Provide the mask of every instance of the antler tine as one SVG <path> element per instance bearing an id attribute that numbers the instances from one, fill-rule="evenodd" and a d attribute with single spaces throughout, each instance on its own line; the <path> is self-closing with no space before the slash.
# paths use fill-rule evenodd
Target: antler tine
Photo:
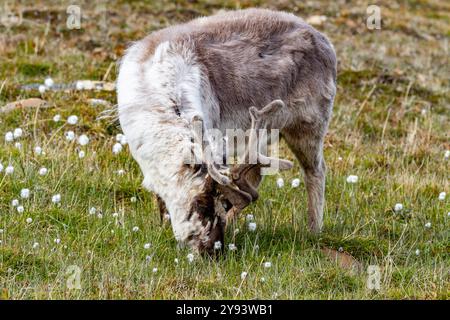
<path id="1" fill-rule="evenodd" d="M 201 150 L 204 150 L 203 155 L 203 160 L 207 167 L 208 174 L 217 182 L 222 185 L 229 185 L 231 182 L 230 178 L 222 174 L 218 169 L 215 164 L 211 153 L 209 141 L 206 140 L 207 147 Z M 203 120 L 200 116 L 196 115 L 192 118 L 191 124 L 192 122 L 194 129 L 194 136 L 195 142 L 200 144 L 203 148 L 203 131 L 204 129 Z"/>

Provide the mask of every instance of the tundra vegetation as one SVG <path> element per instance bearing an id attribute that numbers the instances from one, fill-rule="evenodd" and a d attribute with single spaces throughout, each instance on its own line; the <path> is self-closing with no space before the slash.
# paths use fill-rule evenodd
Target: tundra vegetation
<path id="1" fill-rule="evenodd" d="M 5 108 L 0 117 L 0 299 L 42 298 L 61 299 L 162 299 L 166 298 L 255 299 L 373 299 L 449 299 L 449 238 L 450 210 L 445 192 L 449 193 L 448 170 L 450 156 L 448 136 L 449 114 L 449 67 L 450 5 L 442 1 L 380 1 L 381 29 L 369 30 L 366 25 L 367 3 L 363 1 L 339 2 L 198 0 L 194 1 L 115 1 L 97 5 L 89 1 L 75 1 L 82 10 L 81 29 L 68 29 L 66 22 L 68 1 L 6 1 L 8 5 L 1 8 L 0 39 L 0 107 L 28 98 L 42 98 L 47 104 L 35 100 L 26 108 Z M 300 166 L 296 161 L 294 169 L 266 178 L 259 189 L 260 199 L 240 213 L 240 217 L 227 232 L 225 253 L 216 260 L 192 255 L 188 248 L 178 248 L 168 222 L 161 223 L 156 198 L 141 187 L 142 176 L 123 139 L 117 121 L 99 115 L 116 103 L 114 90 L 46 90 L 44 79 L 51 77 L 55 85 L 86 79 L 113 82 L 116 78 L 116 63 L 130 41 L 140 39 L 153 30 L 225 9 L 245 8 L 255 6 L 288 11 L 308 20 L 331 39 L 338 57 L 338 84 L 333 116 L 325 143 L 325 158 L 328 166 L 323 232 L 312 236 L 307 227 L 307 199 Z M 282 144 L 281 157 L 294 161 L 294 156 Z M 8 18 L 21 12 L 19 22 Z M 379 290 L 374 286 L 379 270 Z M 6 9 L 14 14 L 5 18 Z"/>

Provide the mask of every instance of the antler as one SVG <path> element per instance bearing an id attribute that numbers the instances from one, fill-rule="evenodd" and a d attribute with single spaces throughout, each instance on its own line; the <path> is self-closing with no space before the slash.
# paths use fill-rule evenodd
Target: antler
<path id="1" fill-rule="evenodd" d="M 211 150 L 209 148 L 211 147 L 208 141 L 205 141 L 206 148 L 204 148 L 205 152 L 203 152 L 203 156 L 204 156 L 203 160 L 206 165 L 209 175 L 217 182 L 221 185 L 229 185 L 231 182 L 230 178 L 220 172 L 218 166 L 214 161 Z M 192 122 L 194 126 L 194 136 L 195 142 L 203 146 L 203 130 L 204 128 L 203 123 L 203 119 L 197 115 L 193 117 Z"/>
<path id="2" fill-rule="evenodd" d="M 251 127 L 248 145 L 243 158 L 245 164 L 235 165 L 231 170 L 231 176 L 234 184 L 238 187 L 240 191 L 251 197 L 246 205 L 234 206 L 228 211 L 226 219 L 229 222 L 251 202 L 257 200 L 259 195 L 256 189 L 260 179 L 260 171 L 262 167 L 267 167 L 277 163 L 281 170 L 291 169 L 293 165 L 290 161 L 266 156 L 261 153 L 258 147 L 258 143 L 257 136 L 258 130 L 265 128 L 279 129 L 283 127 L 287 120 L 283 109 L 286 107 L 283 101 L 279 100 L 274 100 L 262 109 L 258 110 L 254 107 L 250 107 L 249 111 L 251 118 Z"/>

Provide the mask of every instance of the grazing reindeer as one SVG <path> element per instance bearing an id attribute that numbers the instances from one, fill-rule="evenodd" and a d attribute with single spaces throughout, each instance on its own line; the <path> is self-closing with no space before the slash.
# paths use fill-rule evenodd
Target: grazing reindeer
<path id="1" fill-rule="evenodd" d="M 128 139 L 132 155 L 140 166 L 144 176 L 143 186 L 157 194 L 161 209 L 170 213 L 172 227 L 177 240 L 203 252 L 213 252 L 214 248 L 222 247 L 226 222 L 258 197 L 257 188 L 261 180 L 260 168 L 275 160 L 258 153 L 256 163 L 235 165 L 231 168 L 220 167 L 214 157 L 203 157 L 200 165 L 186 165 L 186 150 L 198 150 L 192 123 L 200 122 L 204 130 L 216 128 L 224 133 L 228 129 L 278 129 L 304 169 L 308 201 L 309 228 L 314 232 L 319 232 L 322 225 L 326 166 L 323 157 L 323 142 L 331 115 L 336 86 L 336 59 L 334 50 L 327 38 L 300 19 L 291 14 L 261 9 L 250 9 L 221 13 L 157 31 L 131 46 L 122 61 L 118 79 L 118 109 L 121 126 Z M 280 169 L 289 169 L 292 163 L 279 159 Z M 250 136 L 245 158 L 249 157 L 249 151 L 256 141 Z M 206 144 L 211 143 L 206 136 Z"/>

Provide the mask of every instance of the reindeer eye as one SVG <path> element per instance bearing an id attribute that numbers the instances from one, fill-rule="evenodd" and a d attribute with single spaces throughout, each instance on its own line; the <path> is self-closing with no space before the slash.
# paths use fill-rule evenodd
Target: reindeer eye
<path id="1" fill-rule="evenodd" d="M 224 211 L 228 211 L 232 208 L 232 204 L 226 199 L 222 199 L 221 203 L 223 207 L 226 210 Z"/>

